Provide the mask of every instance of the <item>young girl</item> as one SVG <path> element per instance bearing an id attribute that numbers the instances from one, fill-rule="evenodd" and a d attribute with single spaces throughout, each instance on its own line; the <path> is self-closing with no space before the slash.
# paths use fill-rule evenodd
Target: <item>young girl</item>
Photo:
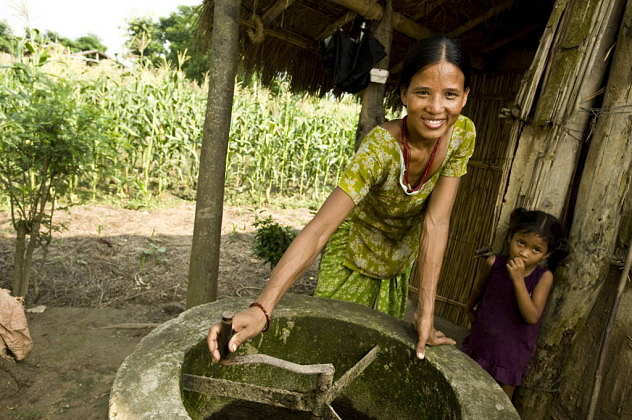
<path id="1" fill-rule="evenodd" d="M 469 298 L 468 309 L 473 319 L 470 335 L 463 342 L 463 350 L 493 376 L 511 399 L 515 387 L 520 385 L 535 348 L 542 314 L 553 283 L 552 271 L 568 253 L 561 224 L 555 217 L 540 211 L 529 211 L 518 207 L 511 214 L 508 234 L 507 255 L 488 256 L 482 275 L 485 279 Z"/>

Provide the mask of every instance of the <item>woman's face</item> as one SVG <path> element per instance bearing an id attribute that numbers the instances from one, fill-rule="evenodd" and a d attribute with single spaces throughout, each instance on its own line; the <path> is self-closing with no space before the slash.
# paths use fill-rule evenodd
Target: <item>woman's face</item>
<path id="1" fill-rule="evenodd" d="M 425 66 L 413 76 L 407 88 L 401 90 L 401 101 L 407 107 L 409 136 L 413 140 L 435 140 L 447 134 L 449 130 L 456 121 L 466 103 L 469 90 L 464 88 L 464 74 L 458 67 L 451 63 L 444 61 Z"/>

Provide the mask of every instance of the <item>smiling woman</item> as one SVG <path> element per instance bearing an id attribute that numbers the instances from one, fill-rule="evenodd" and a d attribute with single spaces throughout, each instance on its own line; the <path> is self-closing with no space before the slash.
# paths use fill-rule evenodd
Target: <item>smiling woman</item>
<path id="1" fill-rule="evenodd" d="M 419 309 L 415 322 L 419 334 L 417 356 L 424 359 L 425 345 L 454 344 L 452 340 L 433 328 L 434 299 L 448 236 L 450 217 L 461 177 L 466 173 L 468 161 L 474 151 L 475 131 L 472 121 L 460 114 L 469 94 L 464 56 L 457 44 L 451 39 L 441 37 L 423 40 L 412 50 L 402 72 L 401 98 L 408 111 L 407 118 L 384 123 L 369 132 L 339 180 L 338 185 L 313 219 L 296 238 L 275 268 L 267 285 L 254 305 L 233 317 L 234 334 L 229 346 L 232 352 L 242 343 L 262 331 L 275 307 L 287 289 L 323 248 L 316 296 L 359 303 L 401 319 L 405 311 L 408 284 L 415 261 L 418 268 L 415 277 L 421 279 Z M 209 348 L 215 359 L 220 360 L 216 342 L 220 325 L 214 325 L 209 332 Z"/>

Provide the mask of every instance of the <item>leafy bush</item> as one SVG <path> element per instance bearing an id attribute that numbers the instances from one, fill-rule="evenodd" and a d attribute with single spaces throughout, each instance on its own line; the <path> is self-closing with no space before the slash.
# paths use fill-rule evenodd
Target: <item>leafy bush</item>
<path id="1" fill-rule="evenodd" d="M 16 243 L 13 291 L 16 296 L 25 296 L 28 289 L 29 275 L 33 250 L 39 245 L 48 243 L 52 229 L 52 220 L 56 199 L 73 190 L 72 178 L 82 176 L 90 167 L 98 137 L 103 130 L 102 122 L 95 107 L 82 101 L 78 93 L 80 87 L 62 79 L 54 78 L 42 72 L 41 67 L 46 61 L 45 55 L 15 63 L 6 70 L 4 83 L 0 84 L 0 167 L 0 189 L 9 199 L 12 222 L 17 234 Z"/>
<path id="2" fill-rule="evenodd" d="M 271 269 L 278 263 L 282 256 L 289 246 L 296 234 L 290 227 L 281 225 L 276 222 L 269 216 L 263 219 L 257 218 L 254 224 L 256 230 L 254 246 L 254 253 L 268 264 L 269 262 Z"/>

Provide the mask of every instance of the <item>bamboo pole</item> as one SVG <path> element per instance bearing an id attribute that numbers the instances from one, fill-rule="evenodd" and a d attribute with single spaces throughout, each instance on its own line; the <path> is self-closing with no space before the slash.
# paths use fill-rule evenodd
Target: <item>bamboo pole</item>
<path id="1" fill-rule="evenodd" d="M 329 0 L 333 3 L 335 3 L 348 9 L 354 11 L 369 20 L 381 20 L 383 13 L 383 9 L 381 5 L 374 0 Z"/>
<path id="2" fill-rule="evenodd" d="M 632 35 L 629 30 L 632 25 L 632 1 L 628 0 L 625 17 L 620 25 L 616 24 L 619 34 L 604 100 L 586 158 L 577 195 L 575 213 L 570 238 L 572 252 L 567 263 L 556 272 L 556 285 L 549 300 L 537 351 L 525 382 L 529 386 L 518 393 L 517 403 L 525 420 L 543 418 L 556 394 L 544 390 L 554 390 L 559 379 L 565 351 L 592 309 L 602 285 L 601 280 L 606 278 L 620 225 L 623 205 L 630 183 L 632 152 L 629 143 L 632 130 L 632 92 L 629 81 L 632 77 Z M 573 361 L 566 361 L 568 369 Z"/>
<path id="3" fill-rule="evenodd" d="M 628 246 L 628 253 L 623 271 L 620 278 L 615 299 L 607 323 L 603 339 L 599 351 L 599 359 L 595 377 L 587 419 L 588 420 L 594 420 L 595 413 L 600 394 L 606 357 L 611 340 L 611 332 L 617 316 L 621 299 L 627 283 L 632 263 L 632 240 Z"/>
<path id="4" fill-rule="evenodd" d="M 224 190 L 226 157 L 234 90 L 234 85 L 239 55 L 239 26 L 240 0 L 215 0 L 211 46 L 212 50 L 211 58 L 209 87 L 198 178 L 195 219 L 188 279 L 187 300 L 187 308 L 217 299 L 219 258 Z"/>
<path id="5" fill-rule="evenodd" d="M 297 47 L 308 50 L 318 51 L 318 46 L 314 40 L 305 37 L 298 34 L 287 31 L 280 31 L 263 27 L 263 34 L 286 42 Z M 241 19 L 239 23 L 243 26 L 247 27 L 251 29 L 257 30 L 257 25 L 251 21 Z"/>
<path id="6" fill-rule="evenodd" d="M 266 24 L 270 23 L 280 15 L 296 1 L 294 0 L 277 0 L 271 7 L 267 9 L 264 13 L 262 17 L 262 21 Z"/>
<path id="7" fill-rule="evenodd" d="M 376 126 L 385 122 L 385 113 L 383 103 L 386 84 L 370 82 L 368 87 L 362 91 L 362 105 L 356 132 L 355 149 L 357 150 L 361 141 L 368 132 Z M 393 24 L 391 17 L 392 11 L 392 0 L 386 0 L 385 5 L 385 11 L 381 21 L 376 24 L 373 32 L 376 39 L 384 46 L 386 55 L 375 67 L 381 69 L 388 69 L 391 48 Z"/>
<path id="8" fill-rule="evenodd" d="M 584 136 L 589 128 L 591 116 L 581 108 L 591 107 L 594 99 L 588 99 L 601 85 L 609 62 L 607 58 L 609 49 L 614 41 L 621 13 L 622 0 L 558 0 L 540 44 L 538 55 L 526 76 L 515 107 L 516 118 L 510 139 L 515 151 L 507 160 L 506 177 L 506 190 L 498 197 L 496 246 L 502 243 L 511 211 L 516 207 L 537 208 L 557 216 L 562 215 L 568 201 Z M 532 106 L 537 90 L 541 92 L 533 115 Z"/>

